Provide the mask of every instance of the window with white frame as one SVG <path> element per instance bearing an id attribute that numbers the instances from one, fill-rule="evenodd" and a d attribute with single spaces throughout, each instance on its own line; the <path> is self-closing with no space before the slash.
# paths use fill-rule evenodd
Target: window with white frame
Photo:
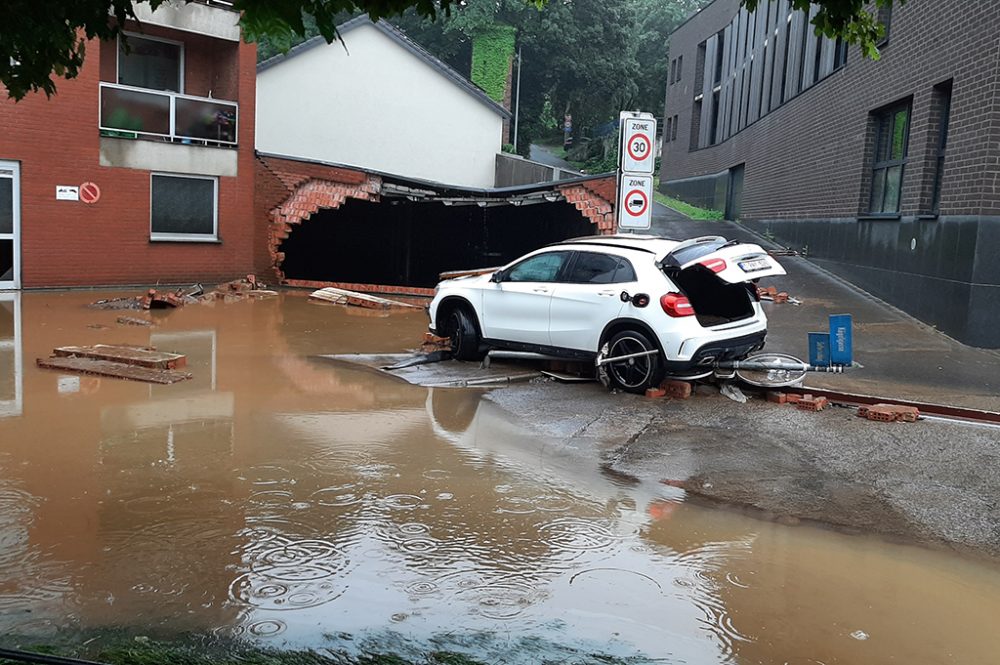
<path id="1" fill-rule="evenodd" d="M 182 93 L 183 89 L 183 43 L 132 34 L 126 34 L 125 39 L 119 41 L 117 82 L 123 85 Z"/>
<path id="2" fill-rule="evenodd" d="M 150 207 L 151 211 L 151 240 L 216 240 L 218 224 L 218 179 L 214 177 L 153 173 L 151 177 Z"/>

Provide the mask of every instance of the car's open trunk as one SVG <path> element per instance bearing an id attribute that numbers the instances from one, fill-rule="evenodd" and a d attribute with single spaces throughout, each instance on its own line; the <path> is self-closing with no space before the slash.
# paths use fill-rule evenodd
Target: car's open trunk
<path id="1" fill-rule="evenodd" d="M 746 282 L 732 284 L 725 282 L 709 269 L 699 265 L 682 270 L 670 270 L 666 273 L 688 298 L 699 322 L 702 326 L 711 327 L 747 318 L 753 315 L 750 289 L 753 285 Z"/>

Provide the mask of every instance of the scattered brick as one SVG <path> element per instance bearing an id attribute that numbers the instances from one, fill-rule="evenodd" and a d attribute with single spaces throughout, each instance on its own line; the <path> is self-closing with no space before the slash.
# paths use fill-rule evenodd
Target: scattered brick
<path id="1" fill-rule="evenodd" d="M 767 401 L 770 402 L 780 404 L 784 404 L 788 402 L 788 397 L 789 397 L 786 393 L 774 391 L 768 391 L 767 396 Z"/>
<path id="2" fill-rule="evenodd" d="M 810 411 L 822 411 L 828 404 L 827 398 L 821 396 L 819 397 L 814 397 L 810 395 L 806 395 L 798 402 L 797 407 L 800 409 Z"/>
<path id="3" fill-rule="evenodd" d="M 645 395 L 648 398 L 661 398 L 666 396 L 666 391 L 661 388 L 650 388 L 646 390 Z"/>
<path id="4" fill-rule="evenodd" d="M 899 421 L 904 422 L 916 422 L 919 417 L 919 409 L 915 407 L 882 403 L 870 406 L 865 406 L 859 407 L 857 415 L 874 421 L 889 422 Z"/>
<path id="5" fill-rule="evenodd" d="M 795 393 L 788 393 L 786 397 L 787 397 L 787 403 L 796 404 L 800 402 L 803 397 Z"/>
<path id="6" fill-rule="evenodd" d="M 690 382 L 679 380 L 668 380 L 661 383 L 660 387 L 668 397 L 679 399 L 689 399 L 692 393 L 692 386 Z"/>

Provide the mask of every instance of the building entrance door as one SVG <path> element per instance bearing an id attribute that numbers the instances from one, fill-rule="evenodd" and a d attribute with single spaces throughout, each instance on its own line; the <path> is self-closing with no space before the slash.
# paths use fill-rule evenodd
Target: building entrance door
<path id="1" fill-rule="evenodd" d="M 0 290 L 9 289 L 16 289 L 20 287 L 20 250 L 19 241 L 20 209 L 19 164 L 15 162 L 0 161 Z"/>

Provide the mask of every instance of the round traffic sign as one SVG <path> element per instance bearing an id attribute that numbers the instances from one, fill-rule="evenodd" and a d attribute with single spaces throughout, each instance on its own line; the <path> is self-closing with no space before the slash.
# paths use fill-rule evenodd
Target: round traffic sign
<path id="1" fill-rule="evenodd" d="M 626 147 L 628 154 L 633 160 L 642 161 L 648 158 L 651 152 L 651 143 L 649 137 L 639 132 L 628 137 Z"/>
<path id="2" fill-rule="evenodd" d="M 628 192 L 624 198 L 625 204 L 625 210 L 630 216 L 639 217 L 644 214 L 649 204 L 647 196 L 644 191 L 637 189 L 633 189 Z"/>
<path id="3" fill-rule="evenodd" d="M 95 203 L 100 199 L 101 193 L 99 186 L 92 182 L 87 181 L 81 184 L 79 192 L 80 200 L 85 203 L 90 204 Z"/>

